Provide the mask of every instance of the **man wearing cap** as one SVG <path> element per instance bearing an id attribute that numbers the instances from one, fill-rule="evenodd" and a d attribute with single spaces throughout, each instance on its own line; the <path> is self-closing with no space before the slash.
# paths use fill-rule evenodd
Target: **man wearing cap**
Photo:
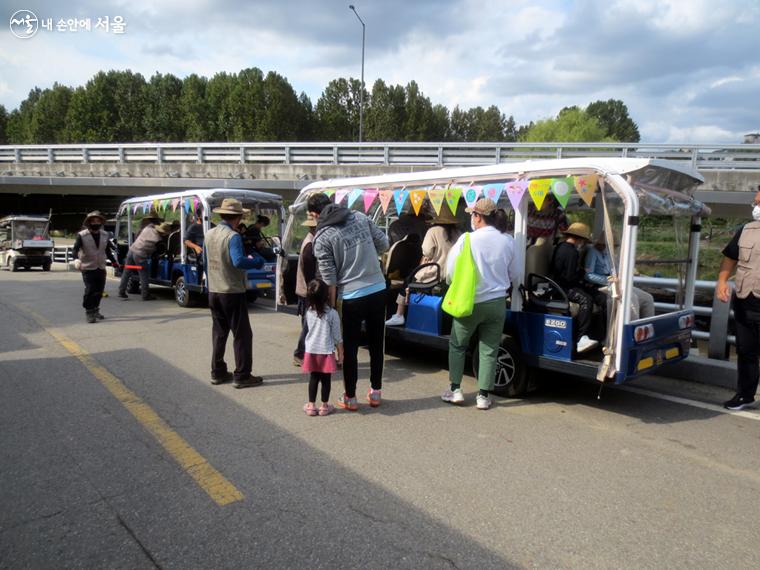
<path id="1" fill-rule="evenodd" d="M 467 212 L 471 214 L 470 248 L 478 276 L 472 315 L 453 318 L 449 347 L 449 372 L 450 388 L 443 393 L 442 400 L 454 404 L 464 403 L 461 382 L 465 365 L 466 352 L 472 337 L 477 334 L 479 350 L 478 384 L 479 392 L 476 398 L 476 407 L 482 411 L 491 408 L 490 392 L 495 382 L 496 362 L 506 315 L 506 294 L 519 275 L 513 238 L 497 229 L 496 203 L 488 198 L 480 198 Z M 448 279 L 452 277 L 457 259 L 463 250 L 465 235 L 459 237 L 451 249 L 446 262 Z"/>
<path id="2" fill-rule="evenodd" d="M 308 331 L 305 317 L 307 309 L 306 305 L 307 287 L 308 283 L 317 276 L 317 264 L 313 249 L 313 241 L 317 225 L 317 221 L 313 216 L 309 215 L 301 225 L 308 228 L 308 232 L 301 244 L 300 253 L 298 261 L 296 277 L 296 286 L 295 291 L 298 298 L 298 314 L 302 320 L 302 328 L 297 347 L 294 352 L 293 362 L 295 366 L 301 366 L 305 352 L 305 338 Z"/>
<path id="3" fill-rule="evenodd" d="M 579 308 L 578 313 L 575 318 L 575 327 L 576 352 L 580 353 L 590 350 L 598 345 L 598 341 L 589 338 L 588 333 L 590 327 L 593 308 L 595 302 L 602 310 L 606 310 L 606 295 L 600 291 L 585 287 L 585 271 L 581 265 L 579 249 L 583 248 L 591 239 L 590 229 L 586 224 L 579 222 L 574 222 L 563 233 L 566 239 L 555 248 L 552 258 L 550 268 L 551 276 L 566 293 L 569 301 L 577 304 Z"/>
<path id="4" fill-rule="evenodd" d="M 331 202 L 324 193 L 310 195 L 306 208 L 318 221 L 314 242 L 314 250 L 321 278 L 330 288 L 330 306 L 336 307 L 337 299 L 342 299 L 342 320 L 344 344 L 344 357 L 343 372 L 345 393 L 339 398 L 337 406 L 352 411 L 358 410 L 356 391 L 358 376 L 358 352 L 362 321 L 366 322 L 366 330 L 370 356 L 370 387 L 366 397 L 370 407 L 380 406 L 384 360 L 386 284 L 378 256 L 389 248 L 388 237 L 366 215 Z"/>
<path id="5" fill-rule="evenodd" d="M 121 277 L 118 294 L 119 298 L 128 299 L 127 288 L 130 278 L 135 271 L 139 273 L 141 295 L 143 300 L 148 301 L 156 298 L 149 293 L 149 277 L 147 263 L 165 237 L 171 233 L 173 225 L 169 222 L 165 222 L 157 226 L 153 224 L 146 225 L 140 232 L 138 236 L 129 248 L 124 265 L 124 270 Z"/>
<path id="6" fill-rule="evenodd" d="M 106 281 L 106 259 L 110 260 L 114 267 L 118 267 L 118 263 L 109 244 L 109 234 L 101 228 L 106 220 L 100 211 L 92 211 L 86 217 L 84 223 L 84 229 L 78 233 L 73 248 L 74 264 L 77 269 L 81 271 L 85 289 L 82 305 L 86 312 L 86 319 L 88 323 L 94 323 L 105 318 L 99 310 Z"/>
<path id="7" fill-rule="evenodd" d="M 250 211 L 243 208 L 241 201 L 228 197 L 212 212 L 219 214 L 222 221 L 207 232 L 204 242 L 204 256 L 207 268 L 207 283 L 209 294 L 209 306 L 212 318 L 212 348 L 211 383 L 215 385 L 232 380 L 235 389 L 258 385 L 264 381 L 262 377 L 252 375 L 252 332 L 249 319 L 246 293 L 247 287 L 247 270 L 261 268 L 265 261 L 255 253 L 248 257 L 244 255 L 242 238 L 236 230 L 243 216 Z M 231 330 L 233 337 L 233 346 L 235 358 L 235 371 L 230 375 L 224 358 L 227 340 Z"/>

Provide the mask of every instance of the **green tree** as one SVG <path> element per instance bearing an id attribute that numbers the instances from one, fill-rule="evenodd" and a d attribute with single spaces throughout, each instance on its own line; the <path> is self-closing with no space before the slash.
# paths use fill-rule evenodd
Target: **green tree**
<path id="1" fill-rule="evenodd" d="M 220 142 L 232 140 L 233 120 L 233 114 L 230 96 L 236 80 L 236 75 L 222 72 L 216 74 L 208 81 L 207 90 L 207 99 L 209 112 L 207 140 Z"/>
<path id="2" fill-rule="evenodd" d="M 598 142 L 607 141 L 605 130 L 594 117 L 589 116 L 586 112 L 576 107 L 563 109 L 555 119 L 540 120 L 527 130 L 524 140 L 528 142 Z"/>
<path id="3" fill-rule="evenodd" d="M 479 106 L 468 110 L 468 120 L 471 129 L 470 140 L 482 142 L 500 141 L 504 140 L 504 133 L 506 122 L 506 118 L 497 107 L 492 105 L 486 110 Z"/>
<path id="4" fill-rule="evenodd" d="M 235 78 L 229 97 L 229 107 L 231 123 L 231 128 L 227 136 L 227 140 L 238 141 L 254 141 L 263 140 L 257 137 L 258 125 L 264 116 L 266 103 L 264 91 L 264 79 L 263 72 L 257 68 L 249 68 L 241 71 Z"/>
<path id="5" fill-rule="evenodd" d="M 405 141 L 424 141 L 431 140 L 434 133 L 433 124 L 433 109 L 431 101 L 421 92 L 418 85 L 415 81 L 411 81 L 405 88 L 406 101 L 405 103 L 406 115 L 403 132 Z"/>
<path id="6" fill-rule="evenodd" d="M 16 109 L 11 112 L 8 119 L 7 130 L 7 135 L 8 141 L 12 144 L 34 144 L 31 132 L 31 121 L 35 105 L 41 95 L 42 91 L 39 88 L 35 87 Z"/>
<path id="7" fill-rule="evenodd" d="M 0 144 L 4 145 L 8 144 L 7 131 L 8 114 L 4 106 L 0 104 Z"/>
<path id="8" fill-rule="evenodd" d="M 365 140 L 378 141 L 388 141 L 401 140 L 403 136 L 403 126 L 405 119 L 405 96 L 404 87 L 397 85 L 388 87 L 382 79 L 377 79 L 373 86 L 371 95 L 365 111 L 365 125 L 364 130 Z"/>
<path id="9" fill-rule="evenodd" d="M 46 89 L 41 92 L 34 106 L 31 110 L 28 125 L 30 141 L 36 144 L 52 144 L 64 142 L 65 138 L 65 119 L 72 92 L 71 88 L 55 83 L 52 88 Z"/>
<path id="10" fill-rule="evenodd" d="M 606 101 L 595 101 L 588 105 L 586 109 L 587 114 L 597 119 L 600 125 L 604 128 L 606 137 L 614 141 L 629 142 L 639 142 L 640 138 L 640 134 L 637 125 L 629 115 L 627 107 L 623 101 L 614 99 L 610 99 Z"/>
<path id="11" fill-rule="evenodd" d="M 511 114 L 506 120 L 504 127 L 504 141 L 510 142 L 514 142 L 518 140 L 518 130 L 513 116 Z"/>
<path id="12" fill-rule="evenodd" d="M 288 81 L 280 75 L 274 72 L 269 72 L 263 82 L 263 105 L 257 125 L 256 132 L 256 140 L 265 141 L 297 141 L 300 130 L 299 124 L 302 119 L 302 110 L 300 102 L 296 93 Z"/>
<path id="13" fill-rule="evenodd" d="M 359 104 L 359 89 L 352 89 L 352 82 L 359 84 L 357 80 L 341 78 L 330 81 L 316 103 L 315 114 L 317 125 L 318 140 L 337 141 L 352 141 L 358 138 Z"/>
<path id="14" fill-rule="evenodd" d="M 467 111 L 462 110 L 458 105 L 452 110 L 450 117 L 450 123 L 449 140 L 456 142 L 467 142 L 471 140 L 471 135 L 472 129 L 470 123 L 470 116 Z"/>
<path id="15" fill-rule="evenodd" d="M 436 142 L 442 142 L 448 140 L 449 136 L 450 126 L 449 110 L 443 105 L 437 103 L 432 109 L 429 134 L 430 136 L 428 140 Z"/>
<path id="16" fill-rule="evenodd" d="M 147 138 L 151 141 L 168 142 L 179 142 L 184 140 L 184 134 L 180 100 L 182 92 L 182 81 L 172 74 L 155 73 L 145 87 L 145 104 L 144 127 Z"/>
<path id="17" fill-rule="evenodd" d="M 312 103 L 306 93 L 302 92 L 299 97 L 299 128 L 297 137 L 299 141 L 310 141 L 315 140 L 316 130 L 316 122 L 315 115 Z"/>
<path id="18" fill-rule="evenodd" d="M 209 140 L 209 108 L 206 95 L 208 80 L 195 74 L 191 74 L 182 81 L 182 90 L 179 103 L 179 109 L 186 141 L 199 142 Z"/>

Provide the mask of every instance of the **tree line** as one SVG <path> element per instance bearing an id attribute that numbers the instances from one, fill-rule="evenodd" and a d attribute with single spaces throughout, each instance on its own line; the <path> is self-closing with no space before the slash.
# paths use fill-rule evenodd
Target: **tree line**
<path id="1" fill-rule="evenodd" d="M 181 79 L 171 74 L 155 74 L 147 81 L 141 74 L 128 71 L 99 72 L 84 85 L 74 88 L 56 83 L 50 88 L 34 88 L 18 108 L 9 112 L 0 104 L 0 144 L 122 143 L 135 142 L 313 141 L 348 142 L 358 140 L 361 82 L 356 79 L 339 78 L 330 82 L 314 105 L 305 93 L 297 94 L 286 78 L 274 72 L 264 73 L 256 67 L 234 73 L 219 72 L 210 78 L 193 74 Z M 512 116 L 506 116 L 497 106 L 449 109 L 442 104 L 433 104 L 414 80 L 405 85 L 389 85 L 379 78 L 368 93 L 365 87 L 363 140 L 368 141 L 472 142 L 605 141 L 639 142 L 639 130 L 621 100 L 596 101 L 583 108 L 575 106 L 562 109 L 556 117 L 518 126 Z"/>

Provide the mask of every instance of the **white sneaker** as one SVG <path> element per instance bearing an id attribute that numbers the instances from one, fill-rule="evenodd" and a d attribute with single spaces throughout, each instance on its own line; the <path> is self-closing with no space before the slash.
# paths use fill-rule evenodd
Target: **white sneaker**
<path id="1" fill-rule="evenodd" d="M 587 335 L 583 335 L 579 340 L 577 344 L 576 351 L 580 353 L 587 351 L 597 346 L 600 343 L 596 340 L 590 339 Z"/>
<path id="2" fill-rule="evenodd" d="M 483 396 L 478 394 L 476 398 L 476 408 L 480 410 L 487 410 L 491 407 L 492 403 L 490 397 Z"/>
<path id="3" fill-rule="evenodd" d="M 385 326 L 403 326 L 405 323 L 405 317 L 402 315 L 395 314 L 385 322 Z"/>
<path id="4" fill-rule="evenodd" d="M 445 391 L 440 398 L 445 402 L 456 404 L 460 404 L 464 402 L 464 397 L 461 388 L 451 391 L 450 389 Z"/>

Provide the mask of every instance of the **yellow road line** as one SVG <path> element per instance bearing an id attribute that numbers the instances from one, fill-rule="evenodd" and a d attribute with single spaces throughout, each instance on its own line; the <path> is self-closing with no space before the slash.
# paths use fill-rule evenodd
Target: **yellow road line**
<path id="1" fill-rule="evenodd" d="M 214 501 L 221 506 L 242 500 L 245 496 L 185 440 L 178 434 L 146 403 L 103 366 L 78 344 L 56 329 L 51 327 L 46 319 L 30 311 L 33 316 L 53 338 L 71 354 L 79 360 L 92 374 L 135 418 L 147 430 Z"/>

